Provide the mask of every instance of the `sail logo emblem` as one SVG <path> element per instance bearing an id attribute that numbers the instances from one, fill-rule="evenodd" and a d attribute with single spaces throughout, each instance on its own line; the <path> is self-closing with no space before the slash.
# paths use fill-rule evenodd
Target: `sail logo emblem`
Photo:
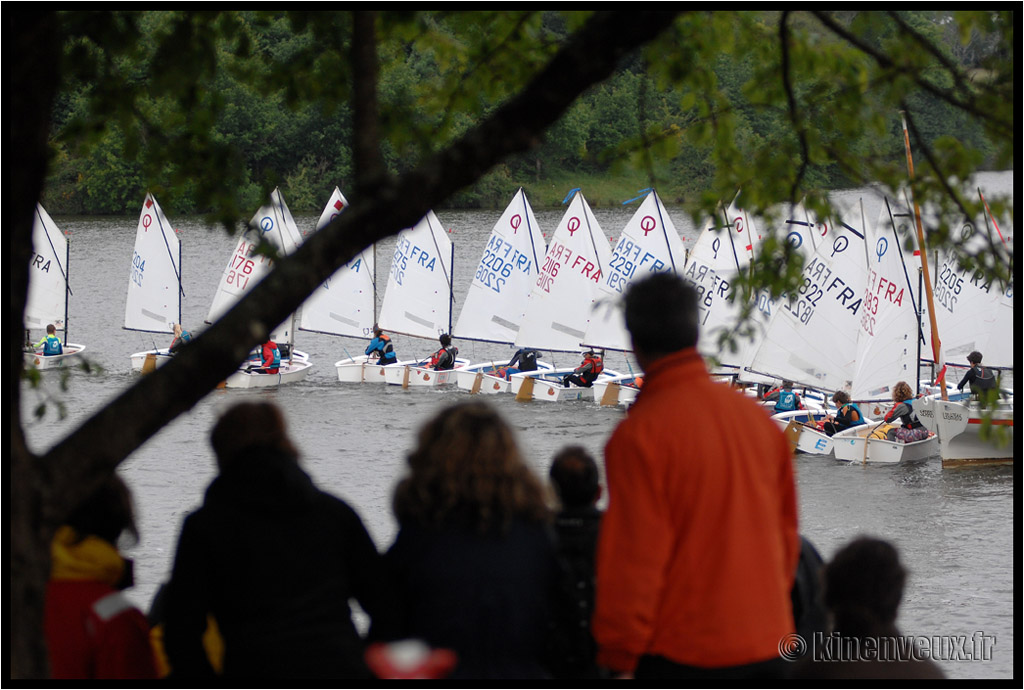
<path id="1" fill-rule="evenodd" d="M 274 227 L 274 222 L 273 218 L 269 216 L 266 216 L 261 219 L 260 224 L 261 231 L 265 234 L 271 231 Z"/>
<path id="2" fill-rule="evenodd" d="M 522 219 L 519 214 L 514 214 L 510 220 L 510 225 L 512 228 L 514 234 L 517 234 L 518 227 L 521 225 Z"/>
<path id="3" fill-rule="evenodd" d="M 803 236 L 798 232 L 794 231 L 787 234 L 787 242 L 795 249 L 801 248 L 803 241 Z"/>
<path id="4" fill-rule="evenodd" d="M 845 235 L 841 235 L 837 237 L 833 244 L 833 248 L 832 257 L 835 257 L 836 253 L 841 253 L 847 249 L 849 244 L 849 239 Z"/>
<path id="5" fill-rule="evenodd" d="M 878 257 L 880 263 L 882 259 L 887 252 L 888 244 L 887 239 L 881 236 L 876 244 L 876 253 Z"/>
<path id="6" fill-rule="evenodd" d="M 580 227 L 580 221 L 578 217 L 573 217 L 568 220 L 567 227 L 571 237 Z"/>
<path id="7" fill-rule="evenodd" d="M 142 219 L 142 224 L 144 228 L 144 232 L 148 232 L 148 229 L 152 222 L 152 216 L 147 213 Z"/>
<path id="8" fill-rule="evenodd" d="M 640 222 L 640 226 L 644 233 L 645 238 L 650 231 L 654 230 L 657 226 L 657 222 L 653 217 L 649 216 L 645 216 Z"/>

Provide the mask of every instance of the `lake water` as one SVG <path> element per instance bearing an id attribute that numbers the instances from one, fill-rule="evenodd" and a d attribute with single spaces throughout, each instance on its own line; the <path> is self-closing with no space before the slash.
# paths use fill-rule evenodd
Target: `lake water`
<path id="1" fill-rule="evenodd" d="M 967 651 L 979 634 L 986 636 L 987 659 L 939 661 L 951 678 L 1012 678 L 1015 658 L 1014 619 L 1014 468 L 942 470 L 938 458 L 897 466 L 848 465 L 822 456 L 796 456 L 801 532 L 815 543 L 826 558 L 851 539 L 866 533 L 895 542 L 910 573 L 898 624 L 906 634 L 931 638 L 967 636 Z M 128 594 L 145 611 L 159 584 L 168 578 L 182 518 L 201 503 L 205 488 L 214 475 L 214 460 L 207 439 L 215 419 L 227 406 L 244 399 L 272 400 L 283 408 L 305 467 L 320 487 L 345 499 L 358 511 L 381 550 L 388 548 L 397 530 L 390 508 L 391 494 L 420 424 L 443 408 L 469 395 L 454 388 L 433 390 L 337 383 L 334 362 L 365 347 L 362 341 L 300 331 L 296 346 L 309 353 L 314 365 L 306 381 L 272 391 L 215 391 L 130 456 L 120 469 L 134 492 L 142 541 L 127 552 L 136 562 L 136 587 Z M 56 218 L 57 224 L 71 235 L 69 340 L 87 345 L 91 361 L 103 367 L 97 376 L 74 371 L 67 392 L 58 391 L 53 375 L 46 374 L 46 389 L 66 404 L 68 417 L 58 420 L 53 405 L 43 421 L 31 419 L 38 392 L 23 387 L 23 418 L 30 448 L 42 452 L 135 380 L 129 365 L 130 353 L 169 343 L 171 337 L 126 331 L 121 329 L 137 217 Z M 625 412 L 586 401 L 559 403 L 517 403 L 512 396 L 487 397 L 514 427 L 530 464 L 544 477 L 553 453 L 569 443 L 583 444 L 600 459 L 604 443 Z M 188 329 L 199 330 L 235 240 L 219 230 L 208 230 L 198 218 L 175 218 L 172 209 L 164 209 L 183 240 L 184 323 Z M 441 211 L 437 213 L 456 245 L 455 300 L 460 305 L 499 211 Z M 472 360 L 509 358 L 512 347 L 459 341 L 460 353 Z M 616 239 L 635 207 L 594 210 L 605 234 Z M 436 349 L 435 342 L 395 335 L 394 342 L 400 357 L 424 355 Z M 689 248 L 697 232 L 686 213 L 674 208 L 669 213 Z M 562 215 L 561 208 L 536 211 L 541 229 L 550 237 Z M 381 295 L 394 238 L 378 248 Z M 855 190 L 838 195 L 843 202 L 879 203 L 872 192 Z M 636 364 L 610 352 L 607 366 L 624 370 Z M 296 216 L 300 229 L 312 228 L 316 217 Z M 1012 184 L 1012 175 L 993 178 L 995 186 Z M 577 357 L 564 355 L 557 365 L 576 364 Z"/>

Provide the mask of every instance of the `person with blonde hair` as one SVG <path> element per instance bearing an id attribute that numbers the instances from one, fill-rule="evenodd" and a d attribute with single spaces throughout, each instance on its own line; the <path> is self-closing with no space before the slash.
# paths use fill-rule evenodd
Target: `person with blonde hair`
<path id="1" fill-rule="evenodd" d="M 885 422 L 893 424 L 899 419 L 901 426 L 889 429 L 886 433 L 888 439 L 907 443 L 927 438 L 929 433 L 918 418 L 913 408 L 915 397 L 914 391 L 906 381 L 900 381 L 893 387 L 892 398 L 894 404 L 884 417 Z"/>
<path id="2" fill-rule="evenodd" d="M 451 678 L 536 678 L 548 675 L 543 663 L 549 609 L 557 592 L 559 571 L 555 548 L 549 533 L 550 516 L 543 484 L 524 461 L 510 426 L 486 403 L 472 401 L 444 409 L 420 428 L 414 449 L 408 454 L 408 475 L 401 480 L 394 491 L 393 506 L 400 532 L 385 557 L 397 583 L 397 592 L 405 613 L 404 637 L 420 639 L 433 648 L 454 650 L 458 661 Z"/>

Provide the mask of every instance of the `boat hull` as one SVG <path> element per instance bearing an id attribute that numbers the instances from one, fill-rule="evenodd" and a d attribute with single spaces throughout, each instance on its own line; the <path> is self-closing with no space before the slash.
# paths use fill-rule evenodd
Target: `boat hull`
<path id="1" fill-rule="evenodd" d="M 152 355 L 152 365 L 154 368 L 164 365 L 173 358 L 168 349 L 156 349 L 147 351 L 135 353 L 130 356 L 131 362 L 131 367 L 133 372 L 141 372 L 148 367 L 146 363 L 147 359 Z"/>
<path id="2" fill-rule="evenodd" d="M 25 352 L 23 361 L 26 367 L 32 366 L 39 370 L 55 369 L 74 364 L 76 360 L 86 348 L 84 345 L 68 343 L 63 346 L 63 353 L 59 355 L 51 355 L 47 356 L 40 353 L 32 352 Z"/>
<path id="3" fill-rule="evenodd" d="M 389 365 L 381 365 L 376 363 L 376 359 L 372 359 L 364 355 L 348 358 L 335 363 L 336 370 L 339 382 L 346 383 L 373 383 L 386 384 L 386 369 L 390 367 L 401 367 L 412 362 L 399 362 Z"/>
<path id="4" fill-rule="evenodd" d="M 938 438 L 932 435 L 925 439 L 908 443 L 867 437 L 877 428 L 878 424 L 866 424 L 842 431 L 833 436 L 833 452 L 836 459 L 848 462 L 859 462 L 892 464 L 919 460 L 938 455 Z"/>
<path id="5" fill-rule="evenodd" d="M 509 378 L 494 375 L 494 372 L 507 367 L 505 363 L 492 361 L 462 367 L 456 370 L 457 385 L 461 390 L 465 390 L 471 393 L 494 394 L 507 393 L 511 392 L 511 382 Z M 545 362 L 538 362 L 538 371 L 552 371 L 552 366 Z"/>
<path id="6" fill-rule="evenodd" d="M 254 388 L 275 387 L 297 382 L 305 379 L 313 364 L 306 359 L 294 359 L 287 363 L 283 363 L 277 374 L 271 374 L 241 369 L 228 377 L 225 382 L 225 388 Z"/>
<path id="7" fill-rule="evenodd" d="M 456 358 L 456 364 L 456 369 L 447 370 L 437 371 L 429 367 L 416 364 L 392 365 L 384 368 L 386 384 L 405 387 L 435 387 L 455 384 L 457 379 L 456 370 L 458 368 L 470 365 L 468 360 Z"/>
<path id="8" fill-rule="evenodd" d="M 1013 403 L 1001 403 L 988 410 L 990 430 L 1005 429 L 1005 437 L 998 442 L 991 437 L 982 439 L 982 431 L 986 425 L 985 413 L 976 401 L 964 400 L 945 400 L 931 396 L 923 398 L 915 404 L 915 411 L 923 424 L 937 436 L 940 455 L 943 467 L 954 467 L 976 465 L 1002 465 L 1013 464 L 1014 457 L 1013 418 Z"/>
<path id="9" fill-rule="evenodd" d="M 594 401 L 605 406 L 623 405 L 628 406 L 634 402 L 640 390 L 635 384 L 636 374 L 626 374 L 607 378 L 599 377 L 592 387 Z"/>
<path id="10" fill-rule="evenodd" d="M 770 416 L 784 432 L 791 422 L 796 422 L 794 427 L 798 432 L 796 447 L 797 452 L 821 455 L 831 455 L 833 451 L 833 438 L 814 427 L 808 425 L 817 419 L 821 419 L 823 415 L 820 411 L 797 410 L 777 413 Z"/>
<path id="11" fill-rule="evenodd" d="M 571 400 L 593 400 L 593 392 L 590 387 L 580 387 L 572 384 L 568 387 L 563 386 L 562 379 L 574 371 L 575 367 L 545 370 L 540 370 L 533 372 L 523 372 L 513 375 L 510 380 L 511 388 L 510 392 L 515 395 L 517 399 L 529 399 L 541 401 L 555 402 Z M 619 372 L 605 370 L 599 376 L 598 381 L 605 379 L 622 376 Z M 524 385 L 533 390 L 528 393 L 524 389 Z M 531 380 L 532 384 L 526 384 L 527 379 Z"/>

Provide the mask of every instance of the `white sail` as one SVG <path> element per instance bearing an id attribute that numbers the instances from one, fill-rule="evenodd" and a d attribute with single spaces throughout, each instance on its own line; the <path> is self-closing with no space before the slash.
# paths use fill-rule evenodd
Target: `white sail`
<path id="1" fill-rule="evenodd" d="M 582 193 L 577 191 L 553 235 L 540 272 L 531 291 L 521 326 L 514 342 L 515 346 L 556 351 L 578 351 L 584 339 L 595 304 L 601 296 L 599 285 L 609 264 L 611 252 L 608 242 Z"/>
<path id="2" fill-rule="evenodd" d="M 966 356 L 975 349 L 983 354 L 983 365 L 1013 368 L 1015 335 L 1014 326 L 1013 285 L 985 278 L 981 271 L 962 268 L 953 252 L 942 252 L 936 265 L 932 267 L 933 296 L 937 325 L 946 363 L 966 365 Z M 987 252 L 990 239 L 986 238 L 984 221 L 974 222 L 965 221 L 959 233 L 964 252 L 975 255 Z M 930 360 L 932 353 L 929 348 L 923 355 Z M 926 332 L 930 334 L 930 323 L 926 321 Z"/>
<path id="3" fill-rule="evenodd" d="M 845 223 L 831 226 L 807 261 L 802 273 L 803 281 L 797 292 L 780 299 L 763 340 L 751 364 L 753 370 L 824 390 L 839 390 L 849 385 L 853 377 L 857 335 L 862 314 L 866 281 L 866 265 L 863 233 Z"/>
<path id="4" fill-rule="evenodd" d="M 125 312 L 124 329 L 163 333 L 173 333 L 173 324 L 181 322 L 181 248 L 179 238 L 154 197 L 147 193 L 140 213 L 130 271 Z"/>
<path id="5" fill-rule="evenodd" d="M 736 276 L 749 266 L 753 244 L 747 231 L 750 223 L 741 221 L 740 226 L 736 227 L 735 218 L 745 219 L 745 214 L 733 203 L 722 218 L 710 218 L 687 256 L 683 277 L 695 287 L 698 293 L 699 315 L 699 332 L 698 349 L 705 357 L 717 357 L 722 364 L 738 366 L 743 360 L 739 355 L 722 349 L 719 344 L 722 335 L 735 329 L 740 316 L 740 306 L 732 297 L 732 284 Z"/>
<path id="6" fill-rule="evenodd" d="M 375 320 L 375 257 L 372 246 L 365 249 L 337 271 L 317 289 L 302 305 L 299 329 L 304 330 L 358 338 L 370 336 Z M 316 232 L 328 224 L 347 207 L 348 202 L 336 186 L 317 223 Z"/>
<path id="7" fill-rule="evenodd" d="M 735 341 L 739 351 L 728 358 L 743 362 L 737 375 L 740 380 L 752 383 L 769 383 L 775 380 L 774 376 L 750 372 L 753 360 L 764 338 L 775 310 L 781 306 L 785 297 L 772 297 L 767 290 L 760 290 L 753 298 L 755 305 L 745 325 L 749 332 L 738 335 Z M 786 243 L 794 254 L 801 256 L 805 261 L 814 252 L 815 242 L 823 233 L 827 233 L 827 224 L 817 222 L 802 204 L 790 205 L 777 224 L 769 231 L 771 235 Z M 753 223 L 747 223 L 748 227 L 752 227 Z"/>
<path id="8" fill-rule="evenodd" d="M 262 238 L 273 246 L 281 256 L 286 256 L 294 251 L 301 242 L 301 236 L 279 189 L 275 189 L 271 196 L 271 204 L 261 207 L 242 233 L 219 282 L 206 322 L 213 323 L 225 313 L 249 290 L 265 277 L 272 268 L 272 260 L 262 254 L 253 253 Z M 294 315 L 274 329 L 270 337 L 277 342 L 290 344 L 293 340 L 293 327 Z"/>
<path id="9" fill-rule="evenodd" d="M 45 329 L 50 323 L 63 331 L 68 297 L 67 266 L 68 251 L 66 238 L 42 206 L 37 203 L 33 227 L 33 255 L 30 263 L 28 295 L 24 312 L 24 326 L 30 329 Z"/>
<path id="10" fill-rule="evenodd" d="M 413 228 L 404 230 L 399 234 L 378 322 L 382 329 L 390 332 L 432 339 L 450 330 L 452 277 L 452 243 L 433 211 L 429 211 Z"/>
<path id="11" fill-rule="evenodd" d="M 610 260 L 598 286 L 600 297 L 584 338 L 584 345 L 610 350 L 628 351 L 633 348 L 625 324 L 621 297 L 632 282 L 654 273 L 663 272 L 682 273 L 685 265 L 685 250 L 678 232 L 656 192 L 651 190 L 624 228 L 612 252 Z"/>
<path id="12" fill-rule="evenodd" d="M 917 309 L 917 267 L 919 263 L 912 250 L 905 251 L 908 242 L 912 245 L 914 233 L 910 216 L 887 204 L 882 209 L 877 223 L 866 227 L 865 243 L 867 250 L 867 280 L 857 340 L 857 354 L 850 395 L 855 400 L 890 401 L 892 388 L 900 380 L 917 387 L 919 320 Z"/>
<path id="13" fill-rule="evenodd" d="M 454 329 L 454 335 L 460 338 L 502 343 L 512 343 L 519 329 L 532 287 L 537 278 L 546 249 L 544 238 L 524 191 L 520 188 L 494 226 L 483 252 Z"/>

